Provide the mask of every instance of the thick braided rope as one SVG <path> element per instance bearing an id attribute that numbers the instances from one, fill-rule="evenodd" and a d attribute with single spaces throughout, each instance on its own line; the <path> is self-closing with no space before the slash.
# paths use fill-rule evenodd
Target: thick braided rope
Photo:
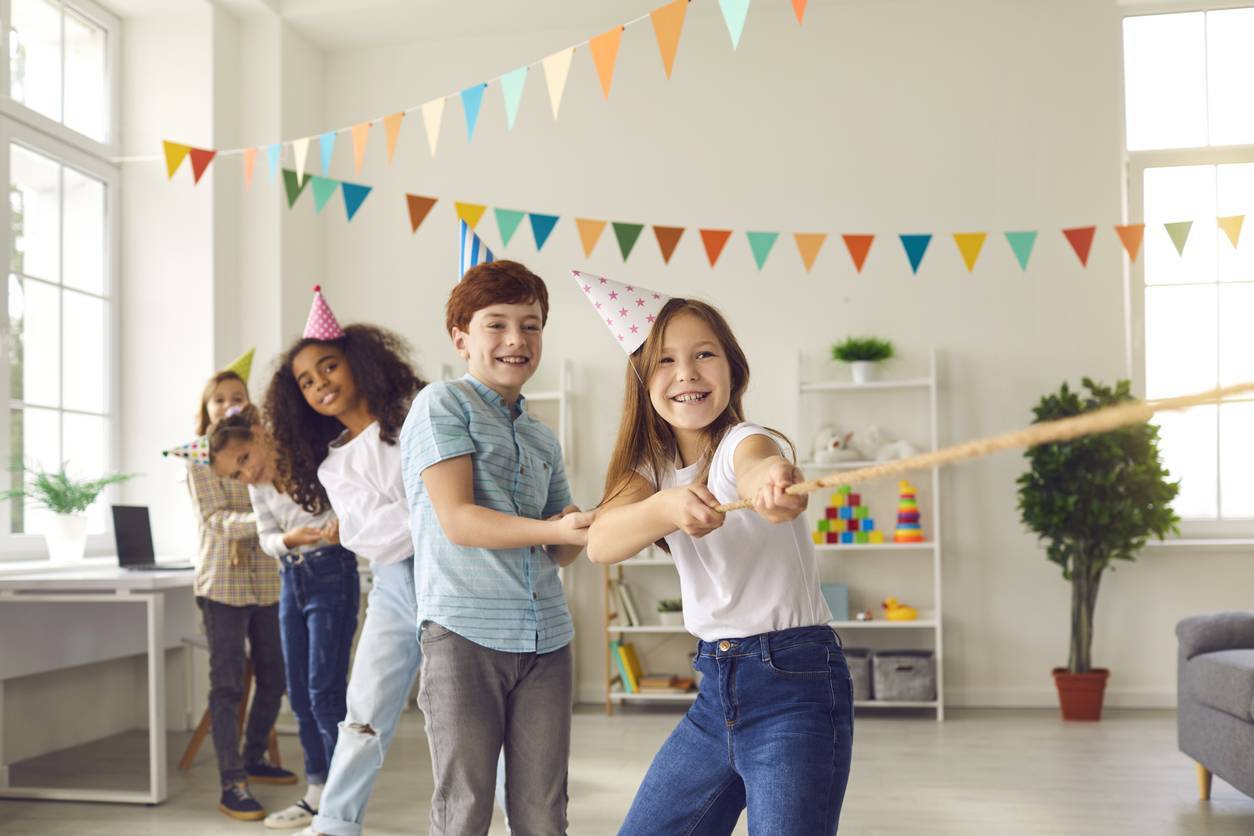
<path id="1" fill-rule="evenodd" d="M 1223 399 L 1254 392 L 1254 382 L 1247 382 L 1200 393 L 1150 402 L 1133 401 L 1062 419 L 1041 423 L 999 435 L 968 441 L 916 456 L 843 472 L 836 472 L 818 479 L 795 484 L 786 489 L 786 493 L 796 495 L 810 493 L 826 487 L 857 484 L 988 456 L 1001 451 L 1069 440 L 1144 422 L 1157 412 L 1184 410 L 1195 406 L 1216 403 Z M 752 508 L 751 500 L 740 500 L 718 506 L 720 512 Z"/>

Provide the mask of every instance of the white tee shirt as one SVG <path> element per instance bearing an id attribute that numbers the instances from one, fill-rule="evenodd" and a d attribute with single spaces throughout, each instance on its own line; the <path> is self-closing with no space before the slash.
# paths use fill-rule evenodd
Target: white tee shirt
<path id="1" fill-rule="evenodd" d="M 401 472 L 401 452 L 399 444 L 388 444 L 381 441 L 379 424 L 375 421 L 353 439 L 343 442 L 339 438 L 331 443 L 327 457 L 318 468 L 318 475 L 339 521 L 340 542 L 343 547 L 376 565 L 387 565 L 400 562 L 414 554 L 409 527 L 409 514 Z"/>
<path id="2" fill-rule="evenodd" d="M 772 524 L 750 509 L 728 513 L 722 526 L 704 537 L 695 539 L 679 530 L 665 537 L 680 575 L 685 628 L 704 641 L 745 637 L 784 629 L 825 624 L 833 617 L 821 593 L 817 562 L 804 514 L 790 523 Z M 733 454 L 740 443 L 755 434 L 774 438 L 765 428 L 745 422 L 729 429 L 713 454 L 706 486 L 721 503 L 738 500 Z M 659 490 L 691 484 L 701 468 L 699 463 L 683 468 L 670 468 L 660 476 Z"/>

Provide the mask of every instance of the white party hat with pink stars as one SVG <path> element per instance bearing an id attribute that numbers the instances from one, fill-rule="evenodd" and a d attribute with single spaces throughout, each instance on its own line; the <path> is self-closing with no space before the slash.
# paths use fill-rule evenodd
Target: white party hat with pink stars
<path id="1" fill-rule="evenodd" d="M 627 284 L 572 269 L 572 275 L 583 293 L 628 356 L 641 346 L 647 338 L 661 309 L 671 297 L 637 285 Z"/>
<path id="2" fill-rule="evenodd" d="M 303 334 L 303 338 L 327 341 L 343 338 L 344 333 L 322 294 L 320 284 L 313 287 L 314 297 Z"/>

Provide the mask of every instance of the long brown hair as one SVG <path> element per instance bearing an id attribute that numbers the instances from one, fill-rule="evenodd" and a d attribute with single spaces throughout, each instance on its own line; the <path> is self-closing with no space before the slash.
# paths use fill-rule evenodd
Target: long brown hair
<path id="1" fill-rule="evenodd" d="M 715 334 L 726 356 L 730 370 L 730 394 L 727 406 L 719 416 L 704 429 L 704 444 L 699 460 L 703 464 L 695 483 L 705 483 L 712 454 L 728 430 L 744 420 L 743 397 L 750 379 L 748 360 L 726 321 L 716 308 L 699 300 L 671 298 L 662 308 L 646 341 L 630 356 L 625 378 L 625 393 L 622 419 L 606 477 L 603 503 L 622 492 L 634 474 L 643 473 L 657 487 L 661 474 L 675 462 L 676 444 L 673 429 L 654 410 L 648 393 L 648 382 L 660 364 L 664 334 L 669 323 L 682 313 L 689 313 L 702 319 Z"/>
<path id="2" fill-rule="evenodd" d="M 203 389 L 197 421 L 196 436 L 206 435 L 211 423 L 208 413 L 207 404 L 219 384 L 227 380 L 237 380 L 243 385 L 246 393 L 248 392 L 247 384 L 236 371 L 225 370 L 217 373 L 210 378 Z"/>

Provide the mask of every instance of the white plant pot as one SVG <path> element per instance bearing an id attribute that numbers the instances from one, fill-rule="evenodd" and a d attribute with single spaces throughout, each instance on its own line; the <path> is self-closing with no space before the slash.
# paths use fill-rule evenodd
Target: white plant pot
<path id="1" fill-rule="evenodd" d="M 852 372 L 853 383 L 863 384 L 878 380 L 880 376 L 880 363 L 873 361 L 854 361 L 850 363 Z"/>
<path id="2" fill-rule="evenodd" d="M 52 514 L 48 521 L 45 536 L 50 559 L 53 563 L 69 563 L 80 562 L 84 559 L 87 536 L 87 516 L 83 514 Z"/>
<path id="3" fill-rule="evenodd" d="M 658 612 L 659 624 L 665 626 L 683 626 L 684 622 L 682 610 L 679 612 Z"/>

